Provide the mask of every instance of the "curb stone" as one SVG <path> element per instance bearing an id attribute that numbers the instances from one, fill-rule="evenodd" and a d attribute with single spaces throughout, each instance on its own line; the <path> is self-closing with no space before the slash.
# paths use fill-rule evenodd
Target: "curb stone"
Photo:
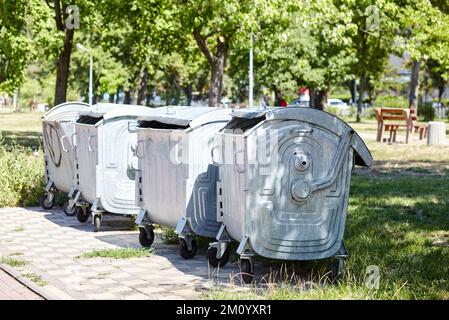
<path id="1" fill-rule="evenodd" d="M 30 290 L 45 300 L 60 300 L 59 298 L 54 295 L 51 294 L 41 287 L 37 285 L 30 280 L 23 276 L 18 271 L 11 267 L 7 265 L 0 263 L 0 269 L 12 277 Z"/>

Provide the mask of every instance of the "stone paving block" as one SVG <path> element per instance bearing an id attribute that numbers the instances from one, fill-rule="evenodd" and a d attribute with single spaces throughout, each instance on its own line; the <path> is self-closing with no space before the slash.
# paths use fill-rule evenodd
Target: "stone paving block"
<path id="1" fill-rule="evenodd" d="M 124 248 L 129 247 L 140 248 L 138 241 L 138 231 L 125 229 L 126 224 L 131 225 L 118 216 L 108 215 L 106 226 L 100 233 L 93 233 L 91 225 L 78 223 L 73 217 L 66 216 L 58 209 L 44 211 L 40 209 L 8 208 L 8 210 L 0 209 L 2 220 L 0 227 L 0 253 L 8 253 L 26 251 L 24 257 L 29 263 L 30 270 L 50 282 L 44 287 L 63 299 L 123 299 L 168 299 L 193 298 L 198 297 L 203 289 L 212 286 L 214 282 L 209 281 L 210 275 L 206 259 L 203 255 L 187 261 L 179 257 L 179 246 L 163 244 L 158 237 L 155 242 L 155 254 L 147 258 L 131 259 L 88 259 L 76 257 L 82 253 L 105 248 Z M 238 270 L 234 265 L 220 274 L 216 279 L 229 278 L 229 274 Z M 22 232 L 14 232 L 15 228 L 24 228 Z"/>

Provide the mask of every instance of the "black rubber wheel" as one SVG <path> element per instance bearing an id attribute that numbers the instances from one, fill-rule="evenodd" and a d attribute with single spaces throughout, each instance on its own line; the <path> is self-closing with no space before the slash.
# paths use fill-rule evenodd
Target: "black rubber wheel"
<path id="1" fill-rule="evenodd" d="M 229 261 L 230 253 L 229 247 L 227 247 L 223 255 L 219 260 L 216 256 L 217 252 L 217 248 L 212 247 L 208 249 L 207 254 L 207 258 L 210 265 L 215 268 L 220 267 L 224 267 L 227 263 Z"/>
<path id="2" fill-rule="evenodd" d="M 79 206 L 77 206 L 75 210 L 76 212 L 76 216 L 79 222 L 84 223 L 88 220 L 89 216 L 89 211 L 86 207 L 86 212 L 84 212 L 83 208 Z"/>
<path id="3" fill-rule="evenodd" d="M 193 258 L 196 254 L 197 250 L 197 244 L 196 240 L 192 240 L 192 250 L 189 250 L 186 241 L 183 239 L 181 239 L 180 242 L 180 253 L 181 257 L 185 259 L 189 259 Z"/>
<path id="4" fill-rule="evenodd" d="M 68 210 L 69 204 L 68 202 L 65 202 L 63 207 L 64 213 L 68 216 L 74 216 L 76 213 L 76 206 L 73 206 L 72 210 Z"/>
<path id="5" fill-rule="evenodd" d="M 253 281 L 254 275 L 252 269 L 252 262 L 248 259 L 240 259 L 240 262 L 241 276 L 244 283 L 249 284 Z"/>
<path id="6" fill-rule="evenodd" d="M 95 232 L 96 232 L 100 231 L 101 225 L 101 217 L 100 215 L 96 215 L 95 214 L 93 223 L 94 231 Z"/>
<path id="7" fill-rule="evenodd" d="M 150 228 L 149 235 L 146 231 L 145 228 L 141 227 L 139 229 L 139 241 L 142 247 L 150 247 L 152 244 L 154 240 L 154 232 L 152 228 Z"/>
<path id="8" fill-rule="evenodd" d="M 40 199 L 40 203 L 41 207 L 45 210 L 49 210 L 53 208 L 54 204 L 54 196 L 51 201 L 48 201 L 47 195 L 43 195 Z"/>

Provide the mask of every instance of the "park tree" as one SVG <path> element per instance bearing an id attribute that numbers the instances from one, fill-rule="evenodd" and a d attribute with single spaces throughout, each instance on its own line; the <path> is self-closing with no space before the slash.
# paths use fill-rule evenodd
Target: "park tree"
<path id="1" fill-rule="evenodd" d="M 170 16 L 175 20 L 174 24 L 183 41 L 187 41 L 192 36 L 210 66 L 209 98 L 208 106 L 219 106 L 223 87 L 223 78 L 229 52 L 233 47 L 250 48 L 250 33 L 256 33 L 261 23 L 275 23 L 287 16 L 295 1 L 265 0 L 230 0 L 226 1 L 222 0 L 207 1 L 195 0 L 188 1 L 171 1 Z"/>
<path id="2" fill-rule="evenodd" d="M 57 40 L 51 32 L 51 25 L 50 14 L 39 0 L 0 0 L 0 89 L 8 92 L 12 92 L 20 86 L 23 81 L 24 72 L 29 64 L 42 52 L 41 47 L 52 47 Z"/>
<path id="3" fill-rule="evenodd" d="M 53 14 L 56 35 L 62 38 L 60 45 L 51 53 L 57 56 L 56 69 L 56 79 L 54 104 L 56 105 L 66 101 L 69 75 L 70 69 L 70 60 L 72 52 L 74 35 L 76 30 L 82 27 L 87 32 L 88 26 L 93 22 L 94 14 L 94 1 L 86 0 L 78 0 L 74 1 L 64 0 L 45 0 L 48 7 L 52 10 Z"/>
<path id="4" fill-rule="evenodd" d="M 419 2 L 413 1 L 402 1 L 402 6 L 398 18 L 400 25 L 400 36 L 398 49 L 408 54 L 412 62 L 410 87 L 409 92 L 409 107 L 417 109 L 418 104 L 418 100 L 420 84 L 420 73 L 422 66 L 427 64 L 427 60 L 431 59 L 433 65 L 431 69 L 435 72 L 439 70 L 442 76 L 447 79 L 447 69 L 449 66 L 449 53 L 447 50 L 449 43 L 449 16 L 443 11 L 447 9 L 447 4 L 443 1 L 434 1 L 424 0 Z"/>

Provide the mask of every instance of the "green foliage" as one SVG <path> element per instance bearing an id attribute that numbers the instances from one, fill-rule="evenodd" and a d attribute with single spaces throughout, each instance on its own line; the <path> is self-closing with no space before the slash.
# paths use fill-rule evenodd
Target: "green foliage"
<path id="1" fill-rule="evenodd" d="M 12 267 L 21 267 L 27 264 L 28 262 L 24 260 L 7 256 L 2 256 L 0 259 L 0 263 L 8 265 Z"/>
<path id="2" fill-rule="evenodd" d="M 177 244 L 179 243 L 179 239 L 178 234 L 177 235 L 174 228 L 165 227 L 161 226 L 161 238 L 165 244 Z"/>
<path id="3" fill-rule="evenodd" d="M 432 103 L 419 103 L 418 106 L 418 116 L 424 121 L 429 122 L 427 121 L 432 121 L 435 119 L 436 115 L 435 109 L 433 108 Z"/>
<path id="4" fill-rule="evenodd" d="M 42 1 L 36 0 L 2 0 L 0 14 L 0 90 L 4 90 L 11 93 L 23 80 L 24 71 L 30 62 L 37 57 L 37 52 L 41 52 L 40 47 L 49 48 L 62 39 L 51 31 L 51 17 L 49 8 Z"/>
<path id="5" fill-rule="evenodd" d="M 47 281 L 43 279 L 40 275 L 33 273 L 25 273 L 24 276 L 33 282 L 40 286 L 45 286 L 49 283 Z"/>
<path id="6" fill-rule="evenodd" d="M 0 185 L 2 186 L 0 192 L 0 207 L 11 206 L 29 206 L 38 205 L 40 196 L 43 195 L 44 189 L 43 160 L 42 152 L 39 152 L 37 159 L 33 154 L 31 149 L 17 145 L 7 146 L 3 145 L 2 139 L 0 140 Z"/>
<path id="7" fill-rule="evenodd" d="M 80 259 L 85 258 L 100 258 L 121 259 L 142 258 L 150 256 L 155 252 L 153 248 L 148 249 L 146 248 L 133 248 L 129 247 L 129 248 L 105 249 L 101 249 L 95 250 L 88 252 L 76 257 L 76 258 Z"/>
<path id="8" fill-rule="evenodd" d="M 408 101 L 406 98 L 399 96 L 377 96 L 375 101 L 374 102 L 374 106 L 376 107 L 397 108 L 407 108 L 408 106 Z"/>

